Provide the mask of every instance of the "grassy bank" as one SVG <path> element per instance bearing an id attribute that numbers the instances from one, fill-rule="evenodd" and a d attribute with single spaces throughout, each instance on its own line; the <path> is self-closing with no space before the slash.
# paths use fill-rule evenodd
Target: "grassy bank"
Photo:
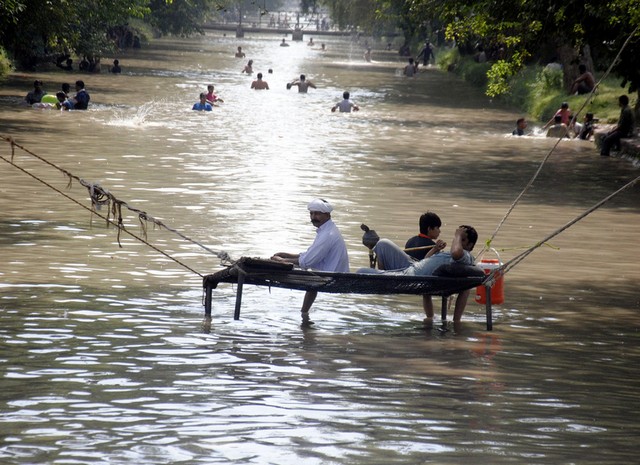
<path id="1" fill-rule="evenodd" d="M 538 65 L 533 65 L 524 69 L 510 80 L 511 93 L 499 97 L 510 105 L 521 110 L 524 116 L 530 119 L 545 123 L 552 118 L 562 102 L 567 102 L 574 113 L 580 111 L 579 120 L 587 112 L 591 112 L 603 123 L 617 123 L 620 112 L 618 105 L 618 97 L 627 91 L 620 86 L 621 79 L 608 76 L 600 85 L 596 93 L 590 97 L 583 95 L 568 95 L 562 84 L 562 71 L 549 69 Z M 445 70 L 455 73 L 474 85 L 486 89 L 487 83 L 486 73 L 490 66 L 490 63 L 477 63 L 470 57 L 461 57 L 455 48 L 438 53 L 438 66 Z M 635 95 L 629 95 L 633 105 Z M 596 80 L 600 80 L 601 75 L 595 75 Z"/>

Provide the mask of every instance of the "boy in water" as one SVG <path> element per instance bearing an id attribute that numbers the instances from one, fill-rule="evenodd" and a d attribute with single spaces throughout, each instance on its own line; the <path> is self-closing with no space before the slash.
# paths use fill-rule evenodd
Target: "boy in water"
<path id="1" fill-rule="evenodd" d="M 354 103 L 350 99 L 350 94 L 347 90 L 343 94 L 343 100 L 332 107 L 330 111 L 335 112 L 338 108 L 340 112 L 344 112 L 359 111 L 359 107 Z"/>
<path id="2" fill-rule="evenodd" d="M 527 123 L 525 118 L 519 118 L 516 122 L 516 127 L 512 133 L 512 135 L 522 136 L 525 135 L 525 130 L 527 126 Z"/>
<path id="3" fill-rule="evenodd" d="M 208 92 L 206 95 L 206 99 L 212 106 L 216 102 L 220 102 L 224 103 L 224 101 L 217 96 L 214 92 L 214 85 L 208 85 L 207 88 Z"/>
<path id="4" fill-rule="evenodd" d="M 197 111 L 212 111 L 212 106 L 208 101 L 207 103 L 206 94 L 204 93 L 199 94 L 200 101 L 195 103 L 192 108 L 192 110 Z"/>
<path id="5" fill-rule="evenodd" d="M 315 89 L 317 88 L 313 82 L 306 80 L 306 76 L 303 74 L 301 74 L 299 79 L 293 81 L 287 85 L 287 90 L 294 86 L 298 86 L 298 93 L 307 93 L 308 88 L 311 87 Z"/>

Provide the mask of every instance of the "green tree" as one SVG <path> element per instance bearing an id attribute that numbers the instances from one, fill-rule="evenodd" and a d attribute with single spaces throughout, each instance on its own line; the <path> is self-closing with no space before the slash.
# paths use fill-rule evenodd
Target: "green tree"
<path id="1" fill-rule="evenodd" d="M 124 24 L 132 17 L 141 17 L 148 12 L 148 0 L 86 0 L 82 2 L 73 2 L 69 0 L 49 0 L 45 2 L 38 0 L 20 0 L 20 2 L 10 0 L 2 5 L 5 10 L 8 3 L 13 5 L 8 16 L 2 15 L 0 39 L 0 43 L 10 54 L 22 68 L 32 68 L 40 62 L 53 60 L 57 55 L 69 53 L 101 55 L 111 45 L 105 36 L 110 27 Z"/>
<path id="2" fill-rule="evenodd" d="M 591 0 L 544 0 L 540 1 L 524 0 L 511 1 L 503 0 L 445 0 L 437 3 L 433 0 L 412 0 L 413 10 L 419 17 L 439 16 L 446 24 L 448 38 L 454 40 L 462 53 L 472 53 L 478 43 L 491 51 L 493 65 L 488 72 L 489 81 L 488 90 L 489 95 L 499 95 L 509 91 L 509 78 L 528 63 L 547 60 L 560 54 L 565 70 L 565 86 L 569 84 L 575 75 L 578 62 L 595 60 L 595 66 L 599 69 L 606 68 L 612 61 L 625 40 L 640 23 L 640 0 L 613 0 L 606 2 Z M 636 91 L 639 83 L 638 72 L 640 68 L 640 49 L 637 36 L 624 51 L 623 58 L 614 69 L 629 87 L 630 91 Z"/>
<path id="3" fill-rule="evenodd" d="M 182 36 L 187 36 L 197 33 L 203 33 L 203 24 L 214 12 L 226 8 L 232 2 L 224 2 L 209 0 L 150 0 L 150 6 L 151 12 L 148 18 L 149 23 L 161 33 Z"/>

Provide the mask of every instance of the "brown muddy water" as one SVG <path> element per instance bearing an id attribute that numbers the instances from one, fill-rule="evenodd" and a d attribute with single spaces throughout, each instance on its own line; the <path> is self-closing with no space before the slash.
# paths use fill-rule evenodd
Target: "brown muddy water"
<path id="1" fill-rule="evenodd" d="M 83 208 L 0 159 L 0 462 L 10 464 L 499 464 L 634 464 L 638 455 L 640 301 L 637 238 L 640 222 L 640 186 L 633 186 L 529 256 L 505 276 L 505 304 L 494 308 L 494 331 L 485 331 L 483 307 L 471 301 L 460 328 L 423 330 L 419 299 L 409 296 L 320 295 L 312 311 L 315 327 L 303 331 L 298 323 L 301 292 L 245 286 L 242 319 L 233 321 L 235 287 L 223 284 L 214 293 L 212 327 L 204 331 L 201 276 L 220 270 L 220 259 L 172 233 L 148 226 L 148 241 L 194 271 L 185 268 L 137 240 L 118 234 Z M 238 40 L 217 33 L 193 40 L 160 40 L 148 48 L 120 55 L 123 74 L 14 73 L 0 88 L 0 133 L 86 181 L 99 183 L 117 197 L 216 251 L 225 251 L 235 258 L 304 250 L 315 235 L 305 205 L 316 195 L 329 199 L 336 207 L 333 217 L 348 243 L 352 270 L 368 265 L 367 250 L 361 245 L 361 222 L 399 243 L 417 232 L 417 218 L 429 209 L 443 218 L 442 237 L 449 241 L 459 223 L 473 224 L 485 242 L 556 141 L 542 137 L 510 137 L 518 115 L 450 76 L 429 68 L 410 81 L 400 74 L 404 63 L 391 53 L 375 52 L 373 63 L 362 62 L 363 45 L 327 37 L 325 53 L 302 42 L 279 48 L 280 37 L 257 35 Z M 638 175 L 638 167 L 621 158 L 601 159 L 590 142 L 566 141 L 559 145 L 492 243 L 505 262 L 550 234 Z M 35 78 L 44 79 L 46 90 L 57 91 L 61 83 L 84 79 L 92 98 L 89 112 L 36 111 L 20 103 Z M 88 207 L 87 190 L 42 162 L 17 149 L 14 163 Z M 240 44 L 271 86 L 270 91 L 252 91 L 243 61 L 232 56 Z M 211 113 L 192 113 L 191 107 L 210 82 L 224 102 Z M 346 89 L 362 110 L 349 115 L 329 112 Z M 284 86 L 302 72 L 318 86 L 304 95 Z M 127 212 L 124 223 L 139 233 L 137 217 Z M 10 160 L 10 146 L 2 141 L 0 154 Z"/>

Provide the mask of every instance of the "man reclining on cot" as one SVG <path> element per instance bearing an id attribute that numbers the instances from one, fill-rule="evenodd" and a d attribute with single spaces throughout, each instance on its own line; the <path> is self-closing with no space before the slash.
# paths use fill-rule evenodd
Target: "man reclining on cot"
<path id="1" fill-rule="evenodd" d="M 360 268 L 357 273 L 382 274 L 405 276 L 431 276 L 440 266 L 449 264 L 474 265 L 474 259 L 471 253 L 479 236 L 473 227 L 466 225 L 462 225 L 455 232 L 451 247 L 449 252 L 442 252 L 447 243 L 438 239 L 435 246 L 429 250 L 424 259 L 407 264 L 407 254 L 398 246 L 388 239 L 381 239 L 373 249 L 377 255 L 379 263 L 383 264 L 384 271 L 371 268 Z M 459 293 L 455 306 L 453 318 L 454 322 L 460 321 L 465 308 L 471 288 Z"/>

